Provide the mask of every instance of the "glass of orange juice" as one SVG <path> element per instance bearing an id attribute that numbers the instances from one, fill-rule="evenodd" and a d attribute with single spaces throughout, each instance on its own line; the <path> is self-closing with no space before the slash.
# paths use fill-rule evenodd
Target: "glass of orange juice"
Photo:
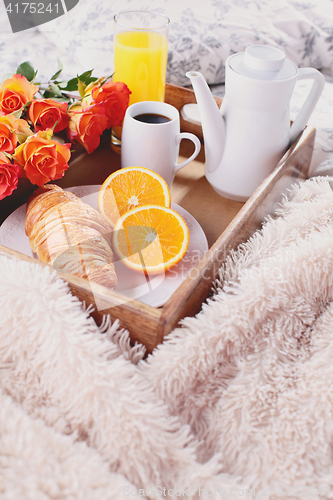
<path id="1" fill-rule="evenodd" d="M 124 82 L 132 92 L 129 104 L 141 101 L 164 101 L 166 76 L 169 18 L 156 12 L 148 11 L 124 11 L 115 15 L 114 20 L 114 70 L 113 81 Z M 113 148 L 120 153 L 121 139 L 121 127 L 112 128 L 111 139 Z"/>

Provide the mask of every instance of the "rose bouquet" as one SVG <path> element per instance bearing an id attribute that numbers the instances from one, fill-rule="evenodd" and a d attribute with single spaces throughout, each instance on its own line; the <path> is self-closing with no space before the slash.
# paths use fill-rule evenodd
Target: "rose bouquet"
<path id="1" fill-rule="evenodd" d="M 10 195 L 16 189 L 20 178 L 25 176 L 33 184 L 40 186 L 60 178 L 65 174 L 71 154 L 71 143 L 77 141 L 91 154 L 99 145 L 102 133 L 108 128 L 120 126 L 129 103 L 130 91 L 123 82 L 111 82 L 111 77 L 96 78 L 92 76 L 92 71 L 88 71 L 76 77 L 66 81 L 59 80 L 62 69 L 60 62 L 58 71 L 45 83 L 35 83 L 37 73 L 27 61 L 19 66 L 15 74 L 3 81 L 0 87 L 0 200 Z M 61 143 L 53 134 L 62 133 L 70 142 Z"/>

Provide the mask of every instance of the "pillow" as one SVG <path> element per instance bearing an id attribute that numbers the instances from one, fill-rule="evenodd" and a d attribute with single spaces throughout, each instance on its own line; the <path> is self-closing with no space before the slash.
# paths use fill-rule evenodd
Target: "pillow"
<path id="1" fill-rule="evenodd" d="M 209 84 L 223 83 L 225 75 L 224 67 L 227 57 L 234 53 L 243 51 L 251 44 L 266 44 L 279 47 L 285 52 L 287 58 L 291 60 L 299 67 L 311 66 L 319 69 L 332 66 L 333 60 L 333 2 L 329 0 L 317 0 L 311 3 L 307 1 L 265 0 L 258 2 L 235 0 L 220 1 L 208 0 L 198 3 L 194 9 L 182 7 L 183 12 L 174 19 L 172 30 L 170 25 L 170 55 L 168 63 L 168 77 L 170 82 L 185 84 L 184 73 L 190 69 L 202 72 Z"/>
<path id="2" fill-rule="evenodd" d="M 195 2 L 191 0 L 159 0 L 100 0 L 96 3 L 89 0 L 80 0 L 77 6 L 66 15 L 38 27 L 41 39 L 40 52 L 44 50 L 43 39 L 46 46 L 51 44 L 55 49 L 48 53 L 48 59 L 54 58 L 55 66 L 58 55 L 65 55 L 67 59 L 73 61 L 71 68 L 64 68 L 70 72 L 95 68 L 95 76 L 111 74 L 113 70 L 113 15 L 120 10 L 153 10 L 167 15 L 170 19 L 169 52 L 167 71 L 167 81 L 179 85 L 190 84 L 184 73 L 189 70 L 200 70 L 210 84 L 223 83 L 225 59 L 232 53 L 244 51 L 247 46 L 254 44 L 268 44 L 282 48 L 285 52 L 287 57 L 299 66 L 311 66 L 316 68 L 331 67 L 333 62 L 333 0 L 263 0 L 254 2 L 250 0 L 202 0 Z M 36 58 L 39 56 L 38 51 L 31 55 Z"/>

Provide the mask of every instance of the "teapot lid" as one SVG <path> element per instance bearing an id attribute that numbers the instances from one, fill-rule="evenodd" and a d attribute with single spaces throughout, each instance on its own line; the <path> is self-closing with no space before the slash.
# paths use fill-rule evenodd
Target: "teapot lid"
<path id="1" fill-rule="evenodd" d="M 285 80 L 294 77 L 297 73 L 297 66 L 293 63 L 285 58 L 285 54 L 281 49 L 266 45 L 252 45 L 245 50 L 245 52 L 235 54 L 230 57 L 229 62 L 230 67 L 235 71 L 240 74 L 247 77 L 262 80 Z"/>

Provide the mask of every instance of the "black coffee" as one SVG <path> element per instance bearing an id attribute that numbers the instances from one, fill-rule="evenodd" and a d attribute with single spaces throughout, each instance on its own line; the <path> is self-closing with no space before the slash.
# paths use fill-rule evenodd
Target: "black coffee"
<path id="1" fill-rule="evenodd" d="M 133 117 L 137 120 L 141 122 L 153 124 L 155 124 L 165 123 L 171 120 L 167 117 L 163 115 L 151 113 L 144 113 Z"/>

